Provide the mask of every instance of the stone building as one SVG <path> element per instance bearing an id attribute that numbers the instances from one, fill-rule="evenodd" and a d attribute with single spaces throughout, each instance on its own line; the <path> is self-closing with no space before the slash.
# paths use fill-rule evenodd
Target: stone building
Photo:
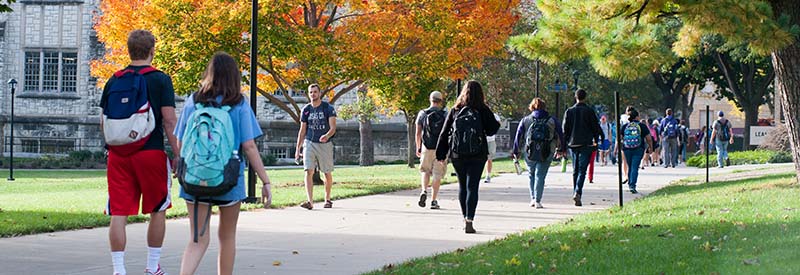
<path id="1" fill-rule="evenodd" d="M 0 133 L 4 157 L 11 151 L 11 91 L 6 82 L 12 78 L 18 80 L 14 101 L 14 156 L 65 155 L 72 151 L 83 150 L 97 151 L 102 150 L 103 142 L 99 127 L 100 110 L 99 102 L 102 91 L 96 87 L 98 80 L 90 76 L 89 65 L 91 60 L 101 57 L 104 49 L 97 39 L 97 35 L 93 28 L 93 18 L 97 13 L 100 0 L 19 0 L 11 5 L 13 12 L 0 14 L 0 114 Z M 289 116 L 262 97 L 258 97 L 256 110 L 258 119 L 265 134 L 258 142 L 264 153 L 274 155 L 283 163 L 292 162 L 298 127 Z M 405 120 L 401 116 L 383 117 L 374 124 L 375 160 L 391 161 L 404 159 L 407 151 Z M 357 163 L 359 152 L 359 140 L 358 125 L 354 120 L 344 121 L 339 119 L 339 130 L 334 142 L 337 163 Z M 509 133 L 505 130 L 498 135 L 500 151 L 508 147 Z M 347 94 L 337 102 L 336 107 L 355 101 L 355 94 Z M 303 94 L 293 94 L 298 101 L 306 101 Z M 180 112 L 183 100 L 179 97 L 177 101 Z"/>

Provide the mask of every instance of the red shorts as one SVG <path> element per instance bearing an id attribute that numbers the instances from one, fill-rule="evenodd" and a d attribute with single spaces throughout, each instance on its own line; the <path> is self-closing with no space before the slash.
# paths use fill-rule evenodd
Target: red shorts
<path id="1" fill-rule="evenodd" d="M 105 214 L 116 216 L 124 216 L 137 215 L 139 211 L 139 202 L 141 197 L 142 214 L 146 214 L 161 211 L 171 208 L 171 196 L 170 192 L 171 184 L 169 161 L 164 151 L 160 150 L 143 150 L 131 155 L 121 156 L 109 151 L 107 165 L 107 173 L 109 198 Z"/>

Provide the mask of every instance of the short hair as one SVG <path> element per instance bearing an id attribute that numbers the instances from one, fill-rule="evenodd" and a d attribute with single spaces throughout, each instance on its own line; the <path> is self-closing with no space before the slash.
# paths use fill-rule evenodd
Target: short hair
<path id="1" fill-rule="evenodd" d="M 127 43 L 128 50 L 129 56 L 131 60 L 145 60 L 149 58 L 150 54 L 154 48 L 155 44 L 155 37 L 150 31 L 138 29 L 130 32 L 128 36 Z"/>
<path id="2" fill-rule="evenodd" d="M 673 111 L 672 108 L 667 108 L 666 110 L 666 114 L 669 115 L 673 115 Z"/>
<path id="3" fill-rule="evenodd" d="M 639 113 L 635 108 L 631 107 L 629 107 L 627 111 L 627 113 L 629 117 L 629 119 L 634 119 L 638 118 L 639 114 Z"/>
<path id="4" fill-rule="evenodd" d="M 586 91 L 582 89 L 579 89 L 575 91 L 575 97 L 579 100 L 585 100 L 587 96 L 587 92 Z"/>
<path id="5" fill-rule="evenodd" d="M 318 91 L 321 91 L 320 86 L 316 83 L 314 83 L 310 85 L 309 84 L 308 89 L 309 93 L 312 88 L 317 88 Z"/>
<path id="6" fill-rule="evenodd" d="M 529 105 L 529 110 L 531 111 L 538 110 L 542 110 L 546 109 L 546 102 L 542 99 L 538 97 L 537 97 L 533 99 Z"/>

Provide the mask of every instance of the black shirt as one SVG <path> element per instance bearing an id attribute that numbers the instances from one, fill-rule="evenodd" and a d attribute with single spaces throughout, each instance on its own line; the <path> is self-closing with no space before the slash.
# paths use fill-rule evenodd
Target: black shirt
<path id="1" fill-rule="evenodd" d="M 161 108 L 166 106 L 175 107 L 175 94 L 171 78 L 166 74 L 160 71 L 156 71 L 144 75 L 147 83 L 148 95 L 148 99 L 154 112 L 155 120 L 155 128 L 150 137 L 141 150 L 146 150 L 150 149 L 161 150 L 165 150 L 164 141 L 163 116 L 161 112 Z M 105 109 L 107 105 L 109 90 L 116 77 L 112 76 L 104 87 L 100 103 L 100 107 Z M 128 66 L 127 68 L 138 71 L 148 66 Z"/>
<path id="2" fill-rule="evenodd" d="M 456 114 L 462 109 L 459 108 L 453 108 L 448 113 L 445 120 L 441 134 L 437 143 L 436 156 L 436 160 L 445 160 L 450 149 L 450 138 Z M 493 136 L 499 131 L 500 123 L 495 119 L 494 114 L 489 108 L 485 107 L 477 110 L 481 116 L 481 122 L 486 136 Z M 474 158 L 483 159 L 488 159 L 488 154 Z M 487 148 L 486 152 L 488 152 Z"/>

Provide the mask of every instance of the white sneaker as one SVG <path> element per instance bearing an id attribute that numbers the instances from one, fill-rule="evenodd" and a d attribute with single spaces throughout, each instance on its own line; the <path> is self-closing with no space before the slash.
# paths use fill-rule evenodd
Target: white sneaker
<path id="1" fill-rule="evenodd" d="M 484 183 L 490 183 L 491 181 L 491 177 L 489 176 L 488 175 L 485 179 Z"/>
<path id="2" fill-rule="evenodd" d="M 529 205 L 531 206 L 529 207 L 535 207 L 536 205 L 536 204 L 535 200 L 531 200 Z"/>
<path id="3" fill-rule="evenodd" d="M 540 209 L 544 208 L 543 207 L 541 203 L 540 202 L 536 202 L 535 204 L 535 208 Z"/>

